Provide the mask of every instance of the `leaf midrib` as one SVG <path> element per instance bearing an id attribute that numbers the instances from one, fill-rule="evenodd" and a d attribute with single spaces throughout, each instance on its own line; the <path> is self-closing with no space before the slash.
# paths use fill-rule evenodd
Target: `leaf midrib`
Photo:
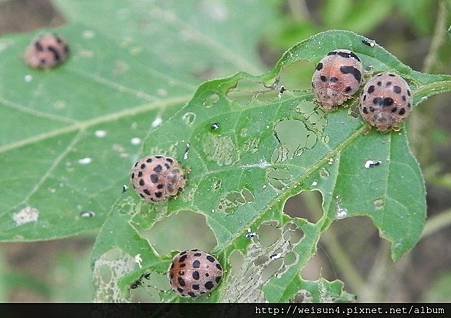
<path id="1" fill-rule="evenodd" d="M 71 125 L 32 137 L 21 140 L 17 142 L 5 145 L 0 147 L 0 154 L 28 145 L 40 142 L 51 138 L 78 131 L 82 131 L 94 126 L 101 124 L 115 121 L 127 117 L 133 116 L 151 111 L 155 109 L 170 107 L 186 103 L 191 97 L 191 95 L 185 95 L 156 101 L 151 103 L 146 103 L 133 108 L 128 108 L 118 112 L 103 115 L 88 120 L 75 122 Z"/>

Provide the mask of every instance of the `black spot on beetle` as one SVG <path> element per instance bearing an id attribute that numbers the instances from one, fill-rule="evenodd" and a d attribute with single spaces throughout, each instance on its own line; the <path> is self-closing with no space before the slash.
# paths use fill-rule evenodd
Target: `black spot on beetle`
<path id="1" fill-rule="evenodd" d="M 52 54 L 54 58 L 57 62 L 61 60 L 61 58 L 60 54 L 57 49 L 58 48 L 56 48 L 52 46 L 48 46 L 48 48 L 47 48 Z"/>
<path id="2" fill-rule="evenodd" d="M 367 95 L 365 93 L 363 96 L 363 101 L 365 101 L 367 97 Z"/>
<path id="3" fill-rule="evenodd" d="M 158 184 L 157 187 L 157 189 L 161 189 L 165 186 L 162 184 Z"/>
<path id="4" fill-rule="evenodd" d="M 151 174 L 150 177 L 151 182 L 154 183 L 158 183 L 159 179 L 158 175 L 156 174 Z"/>
<path id="5" fill-rule="evenodd" d="M 378 97 L 374 97 L 376 98 L 373 98 L 373 103 L 374 105 L 378 105 L 382 102 L 382 98 Z"/>
<path id="6" fill-rule="evenodd" d="M 161 198 L 162 196 L 162 192 L 156 192 L 155 195 L 157 198 Z"/>
<path id="7" fill-rule="evenodd" d="M 322 63 L 318 63 L 316 67 L 317 72 L 318 71 L 322 69 L 323 68 L 323 64 Z"/>
<path id="8" fill-rule="evenodd" d="M 135 176 L 134 173 L 132 173 L 131 177 L 133 180 Z"/>
<path id="9" fill-rule="evenodd" d="M 215 260 L 212 256 L 208 255 L 206 256 L 207 260 L 208 260 L 213 263 L 214 261 L 215 263 Z"/>
<path id="10" fill-rule="evenodd" d="M 381 80 L 380 82 L 379 80 L 377 83 L 378 86 L 381 86 L 382 84 Z"/>
<path id="11" fill-rule="evenodd" d="M 408 108 L 411 108 L 411 104 L 409 102 L 407 105 Z"/>
<path id="12" fill-rule="evenodd" d="M 160 155 L 158 155 L 154 157 L 157 159 L 160 159 L 164 157 Z"/>
<path id="13" fill-rule="evenodd" d="M 161 165 L 157 165 L 153 170 L 158 173 L 162 171 L 162 166 Z"/>
<path id="14" fill-rule="evenodd" d="M 143 169 L 147 166 L 143 163 L 144 164 L 141 164 L 140 168 Z"/>
<path id="15" fill-rule="evenodd" d="M 193 293 L 195 292 L 188 292 L 188 295 L 191 297 L 195 297 L 197 296 Z"/>
<path id="16" fill-rule="evenodd" d="M 410 96 L 411 96 L 411 93 L 409 89 L 407 91 L 407 95 Z"/>
<path id="17" fill-rule="evenodd" d="M 181 263 L 180 265 L 179 263 L 179 267 L 183 268 L 184 267 L 187 265 L 185 263 Z"/>
<path id="18" fill-rule="evenodd" d="M 199 290 L 199 285 L 197 284 L 193 284 L 192 287 L 194 290 Z"/>
<path id="19" fill-rule="evenodd" d="M 370 106 L 369 108 L 370 112 L 374 112 L 375 111 L 374 107 Z"/>
<path id="20" fill-rule="evenodd" d="M 332 51 L 327 54 L 328 56 L 332 55 L 336 55 L 337 53 L 337 51 Z"/>
<path id="21" fill-rule="evenodd" d="M 193 279 L 198 280 L 199 280 L 200 276 L 199 272 L 198 271 L 194 271 L 192 274 Z"/>
<path id="22" fill-rule="evenodd" d="M 152 195 L 151 194 L 148 189 L 146 189 L 142 191 L 144 192 L 144 193 L 148 195 Z"/>
<path id="23" fill-rule="evenodd" d="M 36 41 L 34 44 L 35 47 L 37 51 L 42 52 L 44 49 L 41 43 L 39 42 L 41 41 Z"/>
<path id="24" fill-rule="evenodd" d="M 185 260 L 187 257 L 187 255 L 184 255 L 180 257 L 179 262 L 181 262 L 185 261 Z"/>
<path id="25" fill-rule="evenodd" d="M 207 281 L 209 282 L 205 283 L 205 285 L 204 285 L 206 289 L 211 290 L 214 286 L 213 282 L 211 281 Z"/>
<path id="26" fill-rule="evenodd" d="M 404 94 L 402 97 L 403 102 L 404 101 L 406 101 L 406 96 Z"/>
<path id="27" fill-rule="evenodd" d="M 140 172 L 139 170 L 138 177 L 142 177 L 143 174 L 141 170 Z"/>
<path id="28" fill-rule="evenodd" d="M 327 80 L 326 76 L 322 75 L 321 74 L 320 78 L 322 82 L 326 82 Z"/>
<path id="29" fill-rule="evenodd" d="M 352 66 L 342 66 L 341 65 L 340 70 L 343 74 L 352 74 L 357 81 L 360 82 L 361 78 L 361 72 L 356 68 Z"/>
<path id="30" fill-rule="evenodd" d="M 152 158 L 150 158 L 146 160 L 146 162 L 151 163 L 152 162 Z"/>
<path id="31" fill-rule="evenodd" d="M 363 107 L 363 112 L 364 114 L 368 114 L 368 110 L 367 107 Z"/>
<path id="32" fill-rule="evenodd" d="M 394 77 L 397 76 L 391 73 L 389 73 L 388 76 Z"/>
<path id="33" fill-rule="evenodd" d="M 181 286 L 185 286 L 185 282 L 183 278 L 179 277 L 178 278 L 178 282 Z"/>
<path id="34" fill-rule="evenodd" d="M 219 283 L 222 277 L 223 276 L 217 276 L 215 279 L 216 283 Z"/>
<path id="35" fill-rule="evenodd" d="M 348 93 L 353 89 L 349 86 L 348 86 L 345 88 L 345 92 Z"/>
<path id="36" fill-rule="evenodd" d="M 200 261 L 199 260 L 195 260 L 192 264 L 193 268 L 199 268 L 200 266 Z"/>
<path id="37" fill-rule="evenodd" d="M 178 287 L 177 289 L 179 293 L 183 293 L 184 291 L 182 288 Z"/>
<path id="38" fill-rule="evenodd" d="M 217 269 L 222 270 L 222 268 L 220 264 L 218 263 L 216 263 L 216 265 Z"/>
<path id="39" fill-rule="evenodd" d="M 192 256 L 198 257 L 202 255 L 201 253 L 196 253 Z"/>
<path id="40" fill-rule="evenodd" d="M 388 87 L 392 85 L 392 83 L 393 82 L 389 81 L 385 83 L 387 84 L 384 86 Z"/>
<path id="41" fill-rule="evenodd" d="M 145 183 L 143 179 L 140 179 L 139 184 L 140 186 L 144 186 Z"/>
<path id="42" fill-rule="evenodd" d="M 381 106 L 386 107 L 393 105 L 394 101 L 393 98 L 389 97 L 387 97 L 383 99 L 383 105 Z"/>
<path id="43" fill-rule="evenodd" d="M 169 169 L 170 167 L 170 165 L 166 163 L 163 165 L 167 168 L 165 169 Z"/>
<path id="44" fill-rule="evenodd" d="M 367 91 L 369 94 L 373 93 L 375 89 L 374 85 L 373 85 L 369 86 L 369 87 Z"/>
<path id="45" fill-rule="evenodd" d="M 391 111 L 393 113 L 397 111 L 397 107 L 393 107 Z"/>
<path id="46" fill-rule="evenodd" d="M 393 87 L 393 91 L 397 94 L 400 94 L 401 92 L 401 87 L 400 87 L 396 85 Z"/>
<path id="47" fill-rule="evenodd" d="M 334 83 L 338 82 L 338 78 L 336 77 L 332 77 L 328 80 L 333 83 Z"/>
<path id="48" fill-rule="evenodd" d="M 401 108 L 398 113 L 400 115 L 404 115 L 406 111 L 405 110 L 404 108 Z"/>

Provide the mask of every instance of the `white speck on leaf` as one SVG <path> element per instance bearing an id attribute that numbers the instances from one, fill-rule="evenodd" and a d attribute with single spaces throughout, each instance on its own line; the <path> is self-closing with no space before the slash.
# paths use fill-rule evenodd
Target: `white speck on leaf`
<path id="1" fill-rule="evenodd" d="M 91 30 L 85 30 L 83 33 L 83 38 L 86 39 L 91 39 L 95 37 L 95 32 Z"/>
<path id="2" fill-rule="evenodd" d="M 380 165 L 382 163 L 381 161 L 367 160 L 364 165 L 366 167 L 364 168 L 370 169 L 368 168 L 373 168 Z"/>
<path id="3" fill-rule="evenodd" d="M 17 226 L 18 226 L 29 223 L 35 222 L 38 220 L 39 216 L 39 210 L 35 208 L 30 207 L 26 207 L 14 214 L 13 218 Z"/>
<path id="4" fill-rule="evenodd" d="M 135 137 L 131 139 L 131 144 L 134 145 L 139 145 L 141 143 L 141 139 L 137 137 Z"/>
<path id="5" fill-rule="evenodd" d="M 92 218 L 96 216 L 95 212 L 91 211 L 84 211 L 80 212 L 80 217 L 83 218 Z"/>
<path id="6" fill-rule="evenodd" d="M 32 75 L 28 74 L 27 75 L 26 74 L 24 78 L 25 82 L 26 82 L 28 83 L 32 81 L 33 79 Z"/>
<path id="7" fill-rule="evenodd" d="M 104 130 L 96 130 L 95 132 L 95 136 L 99 138 L 104 138 L 107 134 L 108 133 Z"/>
<path id="8" fill-rule="evenodd" d="M 153 126 L 151 127 L 155 127 L 153 128 L 160 126 L 162 122 L 162 118 L 158 116 L 159 117 L 156 117 L 154 121 L 153 121 L 151 125 Z"/>
<path id="9" fill-rule="evenodd" d="M 92 162 L 92 158 L 86 157 L 85 158 L 79 159 L 78 162 L 79 164 L 84 165 L 90 164 Z"/>
<path id="10" fill-rule="evenodd" d="M 164 88 L 160 88 L 158 89 L 157 90 L 157 94 L 162 97 L 167 96 L 168 93 L 167 90 L 163 89 Z"/>
<path id="11" fill-rule="evenodd" d="M 135 255 L 134 259 L 137 264 L 138 264 L 139 268 L 142 268 L 142 261 L 143 261 L 140 254 L 136 254 L 138 255 Z"/>

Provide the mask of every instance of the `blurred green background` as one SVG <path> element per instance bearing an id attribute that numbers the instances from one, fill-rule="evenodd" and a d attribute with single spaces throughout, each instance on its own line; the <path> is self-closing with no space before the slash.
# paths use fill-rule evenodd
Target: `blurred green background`
<path id="1" fill-rule="evenodd" d="M 303 272 L 306 279 L 317 279 L 320 274 L 330 280 L 339 279 L 344 281 L 346 290 L 358 295 L 360 301 L 379 302 L 416 302 L 420 301 L 451 302 L 451 140 L 451 116 L 448 109 L 451 103 L 451 95 L 443 95 L 429 99 L 415 112 L 410 120 L 409 127 L 412 148 L 421 164 L 427 184 L 429 220 L 423 238 L 415 249 L 396 264 L 391 263 L 387 242 L 382 241 L 368 218 L 355 218 L 338 221 L 321 241 L 318 253 Z M 349 29 L 373 39 L 415 69 L 427 72 L 449 74 L 451 69 L 451 40 L 450 17 L 451 1 L 425 0 L 278 0 L 276 8 L 279 18 L 268 25 L 257 49 L 264 64 L 270 69 L 284 50 L 315 33 L 330 29 Z M 0 302 L 90 302 L 93 294 L 90 275 L 89 254 L 95 237 L 94 233 L 75 238 L 49 242 L 0 244 Z M 0 35 L 12 33 L 27 32 L 45 27 L 63 26 L 65 20 L 49 0 L 0 0 Z M 183 240 L 174 236 L 174 242 L 159 241 L 159 232 L 164 232 L 168 228 L 177 233 L 177 228 L 185 227 L 185 235 L 196 235 L 201 220 L 195 217 L 176 216 L 158 225 L 148 238 L 160 250 L 170 250 Z M 319 199 L 315 193 L 304 193 L 288 201 L 284 210 L 291 216 L 300 216 L 315 220 L 321 212 L 318 205 Z M 286 75 L 282 82 L 301 88 L 310 86 L 311 71 L 303 67 L 299 73 Z M 205 237 L 198 243 L 208 248 L 214 245 L 214 237 Z"/>

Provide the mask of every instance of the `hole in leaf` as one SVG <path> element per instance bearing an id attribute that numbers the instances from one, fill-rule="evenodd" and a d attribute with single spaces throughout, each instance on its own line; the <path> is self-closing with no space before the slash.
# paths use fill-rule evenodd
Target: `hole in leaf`
<path id="1" fill-rule="evenodd" d="M 143 231 L 142 236 L 149 240 L 157 252 L 161 255 L 165 255 L 175 250 L 179 251 L 196 248 L 205 251 L 209 251 L 217 244 L 215 236 L 207 224 L 205 216 L 196 213 L 185 211 L 179 213 L 166 218 L 156 223 L 149 229 Z"/>
<path id="2" fill-rule="evenodd" d="M 286 203 L 284 208 L 284 212 L 291 217 L 303 218 L 307 220 L 312 223 L 316 223 L 323 215 L 323 211 L 321 206 L 322 198 L 322 194 L 318 191 L 305 191 L 301 193 L 288 199 Z"/>
<path id="3" fill-rule="evenodd" d="M 168 292 L 170 289 L 169 281 L 166 274 L 164 274 L 153 272 L 148 273 L 144 273 L 138 280 L 134 282 L 134 287 L 130 290 L 131 298 L 131 302 L 161 302 L 161 293 Z"/>

